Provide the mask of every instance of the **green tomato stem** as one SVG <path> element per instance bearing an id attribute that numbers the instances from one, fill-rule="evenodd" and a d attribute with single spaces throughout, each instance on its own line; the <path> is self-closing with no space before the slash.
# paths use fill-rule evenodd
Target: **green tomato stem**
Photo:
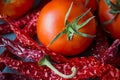
<path id="1" fill-rule="evenodd" d="M 11 0 L 4 0 L 5 3 L 7 3 L 11 2 Z"/>
<path id="2" fill-rule="evenodd" d="M 77 69 L 74 67 L 73 66 L 71 70 L 72 72 L 72 73 L 68 75 L 66 75 L 58 71 L 50 62 L 46 57 L 47 56 L 45 56 L 42 61 L 39 62 L 39 65 L 44 66 L 44 65 L 48 67 L 53 71 L 54 71 L 54 73 L 64 78 L 69 78 L 67 79 L 74 77 L 76 75 Z"/>
<path id="3" fill-rule="evenodd" d="M 83 18 L 85 16 L 90 12 L 90 9 L 89 9 L 85 12 L 76 18 L 74 18 L 76 19 L 71 22 L 68 22 L 68 18 L 72 9 L 73 3 L 74 2 L 72 2 L 66 14 L 64 22 L 65 26 L 64 30 L 57 34 L 53 39 L 47 46 L 48 47 L 52 44 L 60 37 L 64 34 L 65 34 L 69 35 L 67 36 L 67 40 L 72 40 L 74 34 L 79 34 L 77 35 L 84 37 L 93 38 L 96 36 L 94 35 L 88 34 L 80 32 L 79 33 L 79 29 L 80 29 L 90 22 L 94 17 L 94 16 L 91 17 L 87 19 L 87 20 L 80 24 L 78 24 L 79 20 Z"/>

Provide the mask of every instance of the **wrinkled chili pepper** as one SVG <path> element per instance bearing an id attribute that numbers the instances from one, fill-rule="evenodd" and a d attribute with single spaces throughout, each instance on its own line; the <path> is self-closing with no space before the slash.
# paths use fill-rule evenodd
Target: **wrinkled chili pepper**
<path id="1" fill-rule="evenodd" d="M 31 49 L 28 49 L 24 47 L 19 44 L 18 44 L 16 42 L 14 42 L 6 38 L 5 38 L 4 37 L 0 36 L 0 41 L 2 41 L 3 45 L 7 48 L 7 51 L 6 52 L 9 53 L 9 52 L 13 53 L 15 55 L 21 58 L 26 58 L 27 60 L 34 60 L 34 61 L 38 61 L 41 60 L 42 57 L 43 57 L 43 54 L 45 54 L 42 50 L 40 51 L 40 50 L 31 50 Z M 1 54 L 6 57 L 11 57 L 12 54 L 8 54 L 6 55 L 5 51 L 4 54 Z M 8 56 L 7 56 L 8 55 Z"/>
<path id="2" fill-rule="evenodd" d="M 25 26 L 22 30 L 22 31 L 31 37 L 35 35 L 36 33 L 36 26 L 39 13 L 40 12 L 36 12 L 36 13 L 32 18 Z"/>
<path id="3" fill-rule="evenodd" d="M 7 20 L 10 25 L 11 28 L 16 35 L 16 37 L 19 41 L 21 43 L 25 46 L 26 46 L 32 49 L 36 49 L 44 51 L 44 53 L 48 53 L 49 56 L 51 56 L 51 58 L 55 61 L 59 63 L 62 62 L 66 62 L 67 60 L 65 57 L 59 54 L 54 53 L 54 52 L 43 46 L 39 46 L 37 42 L 32 39 L 31 37 L 22 31 L 21 32 L 20 28 L 17 27 L 11 23 L 11 20 Z"/>
<path id="4" fill-rule="evenodd" d="M 14 73 L 2 73 L 1 71 L 0 76 L 0 80 L 35 80 L 27 76 Z"/>
<path id="5" fill-rule="evenodd" d="M 93 79 L 97 77 L 98 78 L 101 80 L 119 80 L 120 78 L 120 73 L 119 69 L 115 68 L 112 66 L 108 64 L 101 63 L 100 61 L 95 58 L 91 56 L 90 57 L 86 57 L 76 58 L 68 59 L 70 60 L 66 63 L 60 64 L 54 64 L 54 67 L 58 69 L 60 71 L 65 74 L 70 74 L 71 72 L 71 67 L 74 66 L 77 68 L 77 73 L 73 78 L 69 79 L 66 80 L 83 80 L 90 78 L 94 78 Z M 47 67 L 45 66 L 39 66 L 39 64 L 38 63 L 30 62 L 26 62 L 10 59 L 12 58 L 2 58 L 1 61 L 5 63 L 8 66 L 18 71 L 22 74 L 28 76 L 29 76 L 37 80 L 41 79 L 46 80 L 57 80 L 55 79 L 60 80 L 65 80 L 67 79 L 63 78 L 57 75 Z"/>
<path id="6" fill-rule="evenodd" d="M 34 23 L 32 21 L 33 17 L 36 17 L 36 13 L 38 16 L 38 12 L 34 11 L 31 13 L 30 13 L 23 17 L 17 20 L 12 19 L 12 22 L 15 26 L 20 27 L 24 27 L 25 25 L 29 25 L 29 27 L 30 27 L 30 22 L 32 22 L 33 23 L 32 26 L 34 26 L 37 20 L 37 18 L 34 18 Z M 5 23 L 1 24 L 0 25 L 0 34 L 6 34 L 12 32 L 11 28 L 10 28 L 9 24 Z M 31 28 L 28 28 L 27 27 L 24 29 L 22 29 L 26 32 L 30 32 Z M 0 18 L 2 18 L 1 16 Z M 29 24 L 28 23 L 29 21 Z"/>
<path id="7" fill-rule="evenodd" d="M 0 65 L 0 71 L 4 71 L 2 70 L 6 67 L 4 63 L 1 62 Z"/>
<path id="8" fill-rule="evenodd" d="M 42 50 L 32 50 L 21 47 L 23 46 L 17 45 L 17 43 L 14 43 L 6 38 L 5 38 L 1 36 L 0 37 L 1 42 L 2 41 L 4 46 L 6 46 L 9 51 L 12 51 L 10 52 L 20 57 L 25 59 L 26 60 L 33 60 L 37 62 L 39 62 L 40 60 L 41 64 L 41 65 L 45 65 L 51 69 L 60 76 L 67 78 L 74 76 L 76 72 L 76 68 L 75 67 L 71 68 L 74 70 L 72 70 L 72 74 L 68 75 L 65 75 L 61 73 L 51 65 L 51 64 L 47 59 L 45 56 L 46 56 L 46 53 Z"/>
<path id="9" fill-rule="evenodd" d="M 116 59 L 118 51 L 118 47 L 120 44 L 120 40 L 118 39 L 116 39 L 110 47 L 102 54 L 105 54 L 101 56 L 101 58 L 102 62 L 107 63 L 109 63 Z"/>
<path id="10" fill-rule="evenodd" d="M 4 76 L 0 70 L 0 80 L 4 80 L 5 77 Z"/>
<path id="11" fill-rule="evenodd" d="M 95 44 L 93 44 L 92 51 L 93 55 L 98 59 L 104 63 L 108 63 L 117 67 L 120 66 L 120 64 L 118 64 L 120 59 L 119 60 L 118 54 L 119 56 L 118 49 L 120 44 L 120 40 L 118 39 L 114 40 L 112 44 L 110 45 L 109 46 L 110 42 L 109 44 L 107 36 L 106 34 L 102 29 L 98 28 L 97 35 L 97 37 L 95 39 Z"/>
<path id="12" fill-rule="evenodd" d="M 108 49 L 109 45 L 108 41 L 107 36 L 104 30 L 99 27 L 98 26 L 96 36 L 93 44 L 92 45 L 92 54 L 99 59 L 107 49 Z"/>
<path id="13" fill-rule="evenodd" d="M 5 24 L 0 24 L 0 36 L 2 34 L 6 34 L 11 32 L 12 31 L 9 25 L 7 23 Z"/>

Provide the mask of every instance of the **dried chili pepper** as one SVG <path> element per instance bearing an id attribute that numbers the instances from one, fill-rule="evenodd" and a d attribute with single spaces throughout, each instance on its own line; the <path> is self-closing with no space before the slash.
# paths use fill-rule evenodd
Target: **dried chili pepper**
<path id="1" fill-rule="evenodd" d="M 111 65 L 102 63 L 98 60 L 93 57 L 84 57 L 80 58 L 73 58 L 69 60 L 69 62 L 61 64 L 54 64 L 54 68 L 55 67 L 60 71 L 65 74 L 70 74 L 71 72 L 71 67 L 74 66 L 77 68 L 77 73 L 73 78 L 69 79 L 66 80 L 81 80 L 82 80 L 90 78 L 94 78 L 93 79 L 97 77 L 102 80 L 119 80 L 120 78 L 120 71 L 116 68 L 115 68 L 112 66 Z M 0 60 L 2 61 L 8 66 L 14 69 L 19 71 L 20 73 L 24 75 L 29 76 L 37 80 L 41 79 L 46 80 L 52 80 L 50 79 L 54 80 L 58 79 L 59 80 L 65 80 L 67 79 L 63 78 L 57 75 L 47 67 L 43 66 L 39 66 L 38 63 L 26 62 L 15 60 L 14 60 L 10 58 L 5 58 Z"/>
<path id="2" fill-rule="evenodd" d="M 27 28 L 27 27 L 24 29 L 22 29 L 26 32 L 30 32 L 32 27 L 30 27 L 31 24 L 30 23 L 30 22 L 32 22 L 31 18 L 32 20 L 34 16 L 35 17 L 37 13 L 38 16 L 38 12 L 34 11 L 31 13 L 30 13 L 23 17 L 17 20 L 11 19 L 12 23 L 13 24 L 18 27 L 24 27 L 26 25 L 29 25 L 30 26 Z M 1 24 L 0 25 L 0 34 L 6 34 L 12 32 L 11 28 L 10 28 L 9 24 L 5 23 Z M 37 21 L 37 18 L 34 18 L 34 24 L 33 22 L 32 26 L 34 26 L 36 21 Z M 0 16 L 1 19 L 4 17 Z M 29 23 L 29 24 L 28 23 L 29 21 Z"/>
<path id="3" fill-rule="evenodd" d="M 0 80 L 36 80 L 31 78 L 30 78 L 27 76 L 14 73 L 2 73 L 1 71 L 0 76 Z"/>
<path id="4" fill-rule="evenodd" d="M 15 43 L 13 43 L 9 40 L 5 38 L 4 39 L 1 35 L 0 39 L 3 43 L 6 47 L 7 45 L 8 50 L 12 52 L 10 53 L 12 53 L 22 58 L 30 60 L 35 60 L 33 61 L 39 62 L 40 60 L 41 64 L 41 65 L 45 65 L 51 69 L 57 74 L 60 76 L 67 78 L 72 77 L 74 76 L 76 72 L 76 68 L 74 67 L 72 68 L 73 70 L 72 74 L 68 75 L 65 75 L 61 73 L 51 65 L 51 64 L 47 59 L 45 56 L 46 54 L 45 55 L 44 51 L 40 50 L 32 50 L 21 47 L 23 46 L 18 45 Z"/>
<path id="5" fill-rule="evenodd" d="M 4 74 L 3 76 L 2 72 L 0 72 L 0 80 L 4 80 Z"/>
<path id="6" fill-rule="evenodd" d="M 117 58 L 118 52 L 118 47 L 120 44 L 120 40 L 118 39 L 114 40 L 111 46 L 110 43 L 109 44 L 107 36 L 103 29 L 98 28 L 97 34 L 97 38 L 96 36 L 95 41 L 92 48 L 92 52 L 94 56 L 102 62 L 104 63 L 108 63 L 117 67 L 120 65 L 116 64 L 120 62 L 118 62 L 119 58 Z M 117 63 L 112 63 L 115 62 Z"/>
<path id="7" fill-rule="evenodd" d="M 118 39 L 116 39 L 110 47 L 102 54 L 105 54 L 101 56 L 101 58 L 102 62 L 107 63 L 109 63 L 116 59 L 118 51 L 118 47 L 120 44 L 120 40 Z"/>
<path id="8" fill-rule="evenodd" d="M 98 27 L 97 30 L 96 36 L 93 44 L 92 45 L 92 54 L 99 59 L 100 57 L 101 56 L 102 56 L 104 52 L 108 49 L 109 45 L 108 41 L 107 36 L 104 30 Z"/>
<path id="9" fill-rule="evenodd" d="M 6 67 L 4 63 L 0 63 L 0 71 L 4 71 L 2 70 Z"/>
<path id="10" fill-rule="evenodd" d="M 59 54 L 57 54 L 51 51 L 43 46 L 39 46 L 37 42 L 35 41 L 28 35 L 22 31 L 17 27 L 11 23 L 11 20 L 7 20 L 10 25 L 11 29 L 13 30 L 16 35 L 16 37 L 19 41 L 21 43 L 25 46 L 26 46 L 32 49 L 37 49 L 43 51 L 45 52 L 43 53 L 48 53 L 48 55 L 50 55 L 53 60 L 59 63 L 62 62 L 66 62 L 67 60 L 65 57 Z"/>
<path id="11" fill-rule="evenodd" d="M 3 56 L 6 57 L 11 57 L 11 56 L 12 54 L 12 56 L 13 58 L 13 54 L 19 57 L 22 58 L 26 58 L 27 60 L 31 60 L 38 61 L 42 58 L 44 53 L 43 53 L 42 49 L 41 51 L 39 50 L 31 50 L 26 48 L 15 42 L 1 36 L 0 37 L 0 42 L 1 40 L 3 44 L 7 49 L 7 53 L 4 52 L 2 55 L 3 58 Z M 13 53 L 11 54 L 9 54 L 9 52 Z M 7 55 L 6 56 L 6 54 L 7 54 Z"/>
<path id="12" fill-rule="evenodd" d="M 25 26 L 22 30 L 23 32 L 32 37 L 33 36 L 36 34 L 36 23 L 38 18 L 39 12 L 36 12 L 36 13 L 32 18 Z"/>
<path id="13" fill-rule="evenodd" d="M 9 25 L 7 23 L 5 24 L 0 24 L 0 36 L 2 34 L 6 34 L 11 32 L 12 31 Z"/>
<path id="14" fill-rule="evenodd" d="M 118 53 L 116 57 L 116 59 L 115 59 L 111 62 L 109 63 L 112 65 L 116 67 L 119 67 L 120 70 L 120 53 Z"/>

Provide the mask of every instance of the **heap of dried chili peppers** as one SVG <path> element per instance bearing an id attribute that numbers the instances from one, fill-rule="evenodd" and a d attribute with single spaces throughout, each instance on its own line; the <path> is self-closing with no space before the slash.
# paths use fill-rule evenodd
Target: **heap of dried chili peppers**
<path id="1" fill-rule="evenodd" d="M 93 43 L 90 47 L 88 52 L 92 54 L 89 56 L 80 56 L 72 58 L 67 58 L 61 55 L 59 55 L 52 51 L 42 45 L 39 45 L 33 38 L 33 36 L 37 34 L 35 32 L 37 17 L 39 13 L 37 12 L 39 11 L 35 11 L 18 20 L 14 20 L 9 18 L 9 17 L 6 18 L 1 15 L 0 18 L 6 21 L 6 23 L 2 24 L 0 24 L 0 48 L 4 46 L 5 49 L 0 56 L 0 80 L 49 80 L 93 80 L 91 79 L 98 80 L 119 80 L 120 78 L 120 68 L 119 70 L 120 64 L 120 53 L 119 49 L 120 41 L 119 39 L 109 41 L 108 36 L 102 29 L 98 27 L 96 38 L 94 39 Z M 3 37 L 3 34 L 6 34 L 12 31 L 16 34 L 16 38 L 14 41 L 7 38 Z M 4 72 L 5 67 L 9 67 L 19 72 L 15 73 Z M 50 61 L 54 67 L 59 72 L 55 72 L 48 67 L 49 65 L 47 64 L 50 64 L 48 60 L 50 60 Z M 48 66 L 43 66 L 43 65 L 47 65 Z M 48 63 L 45 62 L 47 61 Z"/>

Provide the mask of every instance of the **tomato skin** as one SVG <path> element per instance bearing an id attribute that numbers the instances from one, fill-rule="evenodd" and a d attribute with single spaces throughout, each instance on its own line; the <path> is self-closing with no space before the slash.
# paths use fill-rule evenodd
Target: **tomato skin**
<path id="1" fill-rule="evenodd" d="M 86 6 L 87 8 L 91 8 L 91 12 L 94 13 L 95 13 L 98 8 L 98 4 L 97 0 L 88 0 L 88 4 Z M 86 1 L 87 0 L 76 0 L 74 1 L 78 1 L 85 5 Z"/>
<path id="2" fill-rule="evenodd" d="M 0 0 L 0 14 L 4 14 L 9 16 L 13 18 L 18 18 L 25 14 L 33 5 L 34 4 L 34 0 L 28 0 L 30 1 L 26 0 Z"/>
<path id="3" fill-rule="evenodd" d="M 120 40 L 120 14 L 118 14 L 118 15 L 113 21 L 113 22 L 106 25 L 103 25 L 103 29 L 104 28 L 110 33 L 111 37 L 115 38 L 113 39 L 119 38 Z M 103 23 L 110 20 L 114 18 L 114 14 L 112 14 L 108 11 L 110 11 L 110 7 L 106 4 L 104 0 L 100 0 L 99 6 L 100 4 L 99 9 L 99 18 L 101 23 Z M 116 0 L 110 0 L 114 3 L 116 3 Z"/>
<path id="4" fill-rule="evenodd" d="M 64 22 L 65 16 L 69 8 L 72 1 L 73 0 L 60 0 L 62 1 L 56 0 L 56 1 L 54 0 L 50 2 L 41 10 L 38 20 L 37 27 L 37 35 L 39 40 L 43 45 L 47 46 L 59 32 L 63 31 L 63 30 L 65 27 Z M 65 34 L 63 35 L 59 38 L 51 45 L 47 48 L 49 48 L 59 54 L 61 54 L 65 56 L 71 56 L 76 55 L 81 53 L 89 46 L 93 39 L 94 38 L 88 38 L 82 37 L 78 35 L 74 35 L 72 40 L 68 41 L 67 38 L 67 34 Z M 68 18 L 69 23 L 70 22 L 80 15 L 81 14 L 85 12 L 87 10 L 82 4 L 78 3 L 74 3 L 72 9 Z M 96 32 L 96 26 L 95 19 L 92 19 L 90 22 L 81 29 L 79 30 L 82 32 L 94 35 Z M 92 16 L 93 16 L 91 12 L 89 12 L 86 16 L 79 21 L 79 23 L 83 22 L 84 21 Z"/>

